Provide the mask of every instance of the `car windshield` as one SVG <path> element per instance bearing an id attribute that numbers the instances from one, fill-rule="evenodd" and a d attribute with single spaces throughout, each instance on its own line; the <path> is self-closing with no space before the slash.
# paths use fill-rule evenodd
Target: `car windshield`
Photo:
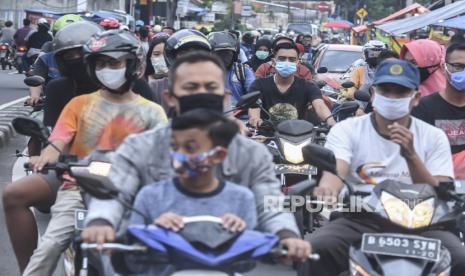
<path id="1" fill-rule="evenodd" d="M 287 32 L 293 31 L 296 33 L 312 33 L 312 30 L 311 25 L 307 24 L 290 24 L 288 27 Z"/>
<path id="2" fill-rule="evenodd" d="M 356 60 L 362 58 L 362 53 L 354 51 L 347 51 L 327 50 L 324 54 L 319 67 L 326 67 L 328 70 L 328 72 L 335 73 L 345 73 Z"/>

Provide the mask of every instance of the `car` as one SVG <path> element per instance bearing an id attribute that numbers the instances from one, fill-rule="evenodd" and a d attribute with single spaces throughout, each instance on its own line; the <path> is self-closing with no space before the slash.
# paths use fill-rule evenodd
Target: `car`
<path id="1" fill-rule="evenodd" d="M 310 34 L 313 36 L 319 36 L 318 26 L 314 24 L 302 23 L 290 23 L 287 25 L 286 32 L 287 34 L 292 36 L 296 36 L 299 34 Z"/>
<path id="2" fill-rule="evenodd" d="M 353 63 L 363 58 L 362 46 L 354 45 L 332 44 L 323 44 L 318 49 L 313 60 L 313 66 L 318 73 L 317 78 L 327 83 L 322 89 L 322 92 L 326 95 L 337 93 L 340 88 L 343 76 L 351 67 Z"/>

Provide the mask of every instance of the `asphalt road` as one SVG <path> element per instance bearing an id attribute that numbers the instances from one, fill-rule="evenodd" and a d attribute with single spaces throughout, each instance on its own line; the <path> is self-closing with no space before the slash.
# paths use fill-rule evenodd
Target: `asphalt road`
<path id="1" fill-rule="evenodd" d="M 28 91 L 26 85 L 24 85 L 23 81 L 25 77 L 23 74 L 15 74 L 15 71 L 8 70 L 4 71 L 0 70 L 0 105 L 14 100 L 28 95 Z"/>

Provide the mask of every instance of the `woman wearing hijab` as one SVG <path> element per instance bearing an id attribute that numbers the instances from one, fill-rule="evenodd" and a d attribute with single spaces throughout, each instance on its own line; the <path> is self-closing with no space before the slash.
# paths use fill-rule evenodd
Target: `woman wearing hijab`
<path id="1" fill-rule="evenodd" d="M 168 35 L 163 33 L 157 33 L 153 38 L 150 43 L 149 49 L 147 53 L 146 61 L 147 67 L 146 65 L 145 76 L 148 80 L 153 79 L 160 79 L 166 77 L 168 72 L 168 68 L 165 61 L 163 54 L 164 48 Z"/>
<path id="2" fill-rule="evenodd" d="M 272 43 L 270 40 L 261 38 L 257 41 L 255 47 L 256 51 L 255 53 L 246 64 L 255 72 L 259 66 L 270 61 L 272 57 L 271 55 L 271 51 Z"/>
<path id="3" fill-rule="evenodd" d="M 409 61 L 418 66 L 420 74 L 421 83 L 419 89 L 421 96 L 426 96 L 440 91 L 444 91 L 446 84 L 446 78 L 442 69 L 445 55 L 443 46 L 432 40 L 426 39 L 419 39 L 408 43 L 403 46 L 400 53 L 400 58 Z"/>

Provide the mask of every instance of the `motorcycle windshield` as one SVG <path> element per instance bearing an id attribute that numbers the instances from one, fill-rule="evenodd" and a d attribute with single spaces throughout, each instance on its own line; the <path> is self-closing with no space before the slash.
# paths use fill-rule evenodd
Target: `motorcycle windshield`
<path id="1" fill-rule="evenodd" d="M 185 262 L 186 258 L 196 264 L 200 264 L 212 267 L 237 260 L 239 256 L 243 256 L 247 259 L 252 258 L 257 258 L 266 254 L 276 245 L 278 238 L 276 235 L 262 233 L 255 231 L 246 230 L 226 249 L 220 252 L 216 250 L 206 248 L 198 249 L 188 242 L 178 233 L 158 227 L 152 227 L 142 228 L 139 226 L 131 226 L 127 229 L 131 235 L 151 248 L 158 251 L 167 252 L 172 263 Z"/>

